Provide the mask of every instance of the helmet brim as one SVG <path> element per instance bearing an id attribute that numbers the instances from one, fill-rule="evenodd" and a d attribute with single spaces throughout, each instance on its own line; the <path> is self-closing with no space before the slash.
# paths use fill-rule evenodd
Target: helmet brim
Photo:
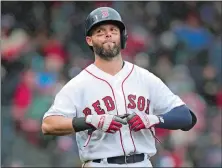
<path id="1" fill-rule="evenodd" d="M 121 33 L 124 29 L 125 31 L 125 26 L 121 21 L 117 20 L 103 20 L 105 21 L 100 21 L 96 23 L 95 23 L 91 26 L 87 32 L 86 36 L 91 36 L 92 35 L 92 31 L 97 27 L 105 24 L 111 24 L 115 25 L 119 27 Z"/>

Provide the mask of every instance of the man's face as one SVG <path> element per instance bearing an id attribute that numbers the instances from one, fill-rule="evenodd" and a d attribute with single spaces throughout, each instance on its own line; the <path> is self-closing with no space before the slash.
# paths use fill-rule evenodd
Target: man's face
<path id="1" fill-rule="evenodd" d="M 115 57 L 119 54 L 121 49 L 120 40 L 120 32 L 119 28 L 115 25 L 111 24 L 104 24 L 95 28 L 92 32 L 92 36 L 87 36 L 87 38 L 86 39 L 88 44 L 93 47 L 94 52 L 100 57 L 105 60 L 110 60 Z"/>

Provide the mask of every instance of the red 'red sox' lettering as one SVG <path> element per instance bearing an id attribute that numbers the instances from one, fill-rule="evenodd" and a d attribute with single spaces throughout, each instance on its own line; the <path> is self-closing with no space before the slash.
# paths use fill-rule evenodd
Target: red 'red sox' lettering
<path id="1" fill-rule="evenodd" d="M 149 114 L 149 111 L 150 101 L 148 98 L 146 101 L 145 97 L 141 96 L 138 97 L 138 100 L 136 95 L 129 94 L 131 95 L 128 95 L 128 99 L 129 103 L 128 102 L 127 108 L 131 109 L 135 109 L 137 105 L 137 109 L 142 112 L 143 111 L 145 110 L 145 113 Z"/>
<path id="2" fill-rule="evenodd" d="M 135 109 L 136 107 L 135 98 L 136 100 L 136 95 L 129 95 L 128 98 L 129 102 L 130 102 L 127 107 L 131 109 Z"/>
<path id="3" fill-rule="evenodd" d="M 139 111 L 143 111 L 145 106 L 145 98 L 143 96 L 139 96 L 137 103 L 137 108 L 138 106 Z"/>
<path id="4" fill-rule="evenodd" d="M 147 99 L 147 106 L 145 112 L 145 113 L 149 114 L 150 101 L 150 100 Z"/>
<path id="5" fill-rule="evenodd" d="M 112 101 L 112 97 L 108 96 L 107 96 L 102 99 L 104 102 L 108 112 L 114 110 L 115 109 L 115 105 L 113 99 Z"/>
<path id="6" fill-rule="evenodd" d="M 95 111 L 96 111 L 98 115 L 105 114 L 105 112 L 100 106 L 100 101 L 98 100 L 91 105 L 93 106 Z"/>
<path id="7" fill-rule="evenodd" d="M 136 95 L 129 94 L 127 98 L 128 98 L 128 102 L 127 107 L 129 109 L 136 109 L 136 108 L 141 112 L 145 110 L 145 113 L 149 114 L 149 112 L 150 100 L 144 98 L 146 97 L 140 96 L 139 95 L 138 99 Z M 113 111 L 116 107 L 115 108 L 115 103 L 112 97 L 111 96 L 107 96 L 103 98 L 101 99 L 103 100 L 98 100 L 93 103 L 92 106 L 94 110 L 98 115 L 105 114 L 105 110 L 107 112 Z M 92 114 L 91 108 L 87 107 L 83 110 L 83 113 L 86 115 L 84 116 Z M 107 109 L 103 109 L 101 106 L 102 101 L 106 108 Z"/>
<path id="8" fill-rule="evenodd" d="M 83 113 L 86 115 L 84 116 L 91 115 L 91 109 L 87 107 L 87 109 L 86 107 L 83 111 Z"/>

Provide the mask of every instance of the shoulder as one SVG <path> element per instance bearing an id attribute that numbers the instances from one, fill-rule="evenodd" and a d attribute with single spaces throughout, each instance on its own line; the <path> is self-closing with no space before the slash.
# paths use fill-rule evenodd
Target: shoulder
<path id="1" fill-rule="evenodd" d="M 88 75 L 88 74 L 85 70 L 84 68 L 80 73 L 66 83 L 60 91 L 61 92 L 65 92 L 70 94 L 70 92 L 77 92 L 81 90 L 88 81 L 89 80 Z"/>

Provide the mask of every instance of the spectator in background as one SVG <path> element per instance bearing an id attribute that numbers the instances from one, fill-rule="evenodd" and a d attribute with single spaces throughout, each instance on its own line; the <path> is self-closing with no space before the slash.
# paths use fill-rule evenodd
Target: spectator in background
<path id="1" fill-rule="evenodd" d="M 7 14 L 2 16 L 1 21 L 2 21 L 1 38 L 1 71 L 2 76 L 1 87 L 1 115 L 2 133 L 1 131 L 2 143 L 3 143 L 2 148 L 3 155 L 2 156 L 2 164 L 6 165 L 10 165 L 12 159 L 13 149 L 13 145 L 15 141 L 16 135 L 15 125 L 12 112 L 13 106 L 12 106 L 14 94 L 18 85 L 20 81 L 21 74 L 24 68 L 24 64 L 22 61 L 23 52 L 25 46 L 29 39 L 28 35 L 23 29 L 19 28 L 15 29 L 15 19 L 13 15 Z"/>
<path id="2" fill-rule="evenodd" d="M 221 71 L 222 63 L 222 39 L 221 41 L 222 37 L 222 31 L 221 34 L 217 37 L 216 38 L 212 44 L 210 49 L 209 50 L 209 65 L 211 65 L 215 70 L 216 79 L 218 84 L 222 85 L 222 69 Z M 222 25 L 221 28 L 222 30 Z"/>
<path id="3" fill-rule="evenodd" d="M 47 55 L 46 54 L 44 65 L 45 63 L 45 66 L 43 70 L 39 72 L 37 72 L 36 79 L 37 84 L 37 88 L 38 88 L 40 92 L 44 93 L 52 91 L 54 88 L 54 86 L 58 80 L 60 76 L 61 71 L 64 64 L 63 59 L 57 54 L 51 53 Z"/>
<path id="4" fill-rule="evenodd" d="M 13 105 L 12 112 L 14 121 L 18 124 L 19 128 L 22 123 L 26 113 L 29 107 L 32 102 L 33 92 L 33 90 L 35 86 L 35 76 L 34 72 L 30 69 L 28 70 L 27 70 L 23 73 L 22 78 L 20 82 L 16 88 L 13 99 Z"/>
<path id="5" fill-rule="evenodd" d="M 216 103 L 220 111 L 222 111 L 222 85 L 221 87 L 220 85 L 219 90 L 216 96 Z"/>
<path id="6" fill-rule="evenodd" d="M 197 13 L 189 13 L 187 16 L 185 24 L 173 31 L 176 33 L 179 42 L 183 43 L 185 46 L 186 50 L 190 51 L 195 53 L 201 50 L 208 48 L 212 41 L 212 37 L 210 32 L 205 28 L 201 25 L 199 17 Z"/>

